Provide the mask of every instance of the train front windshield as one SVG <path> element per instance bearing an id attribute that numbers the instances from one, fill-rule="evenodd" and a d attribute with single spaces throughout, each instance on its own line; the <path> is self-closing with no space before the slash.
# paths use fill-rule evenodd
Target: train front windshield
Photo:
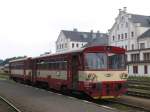
<path id="1" fill-rule="evenodd" d="M 97 69 L 125 69 L 125 55 L 123 54 L 107 53 L 109 54 L 103 53 L 86 53 L 85 56 L 85 69 L 94 69 L 92 70 Z"/>

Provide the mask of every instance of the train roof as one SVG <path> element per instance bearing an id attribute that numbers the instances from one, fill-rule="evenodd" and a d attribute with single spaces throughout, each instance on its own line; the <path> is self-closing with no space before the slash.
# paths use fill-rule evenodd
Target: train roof
<path id="1" fill-rule="evenodd" d="M 79 48 L 81 49 L 67 51 L 59 52 L 58 52 L 51 54 L 47 54 L 42 56 L 34 57 L 31 59 L 41 58 L 49 56 L 61 55 L 62 54 L 74 53 L 83 51 L 85 48 Z"/>
<path id="2" fill-rule="evenodd" d="M 9 61 L 10 63 L 14 62 L 23 61 L 31 58 L 29 57 L 24 58 L 16 59 Z"/>
<path id="3" fill-rule="evenodd" d="M 30 59 L 35 59 L 42 58 L 50 56 L 60 55 L 72 53 L 76 53 L 81 52 L 88 49 L 92 48 L 101 47 L 107 47 L 116 48 L 120 50 L 125 51 L 125 49 L 119 47 L 113 46 L 89 46 L 91 47 L 78 48 L 80 49 L 67 51 L 62 52 L 58 52 L 51 54 L 46 54 L 41 56 L 33 57 L 28 57 L 14 60 L 10 61 L 11 62 L 16 62 L 25 60 Z"/>

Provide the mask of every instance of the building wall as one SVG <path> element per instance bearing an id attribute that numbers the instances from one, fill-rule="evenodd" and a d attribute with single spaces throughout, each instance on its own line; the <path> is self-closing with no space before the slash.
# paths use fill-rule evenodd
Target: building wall
<path id="1" fill-rule="evenodd" d="M 123 47 L 124 48 L 128 50 L 138 49 L 138 43 L 137 39 L 139 35 L 140 36 L 143 33 L 149 29 L 149 27 L 142 27 L 140 23 L 133 23 L 131 19 L 132 17 L 132 15 L 124 11 L 120 11 L 118 15 L 116 19 L 115 18 L 115 23 L 111 29 L 109 31 L 109 44 L 113 46 Z M 127 38 L 125 38 L 125 33 L 127 34 Z M 118 39 L 118 35 L 120 35 L 120 39 Z M 134 35 L 132 37 L 132 33 L 133 31 Z M 123 40 L 122 37 L 122 33 L 123 35 Z M 134 49 L 133 47 L 134 45 Z M 113 39 L 114 38 L 116 39 Z"/>
<path id="2" fill-rule="evenodd" d="M 109 45 L 114 46 L 122 47 L 126 49 L 127 49 L 127 62 L 131 62 L 128 66 L 127 68 L 128 68 L 129 75 L 147 76 L 150 76 L 150 63 L 141 62 L 144 60 L 143 55 L 143 53 L 148 52 L 150 52 L 150 50 L 137 50 L 135 49 L 140 49 L 140 43 L 144 43 L 145 45 L 144 49 L 146 48 L 150 48 L 150 38 L 146 38 L 140 39 L 138 41 L 138 37 L 142 34 L 149 29 L 150 29 L 150 27 L 142 27 L 140 23 L 133 23 L 132 20 L 132 14 L 127 13 L 125 8 L 124 10 L 120 10 L 118 16 L 116 17 L 115 22 L 113 26 L 109 31 Z M 136 64 L 133 61 L 132 63 L 131 57 L 132 54 L 137 54 L 135 53 L 139 53 L 140 57 L 140 58 L 139 62 L 136 62 Z M 138 67 L 138 74 L 134 74 L 133 71 L 133 66 L 135 65 L 139 66 Z M 148 74 L 144 74 L 144 65 L 147 65 L 148 67 Z M 123 33 L 124 35 L 123 40 L 121 36 Z M 125 33 L 127 33 L 127 38 L 125 38 Z M 119 34 L 121 39 L 118 39 L 118 36 Z M 132 35 L 132 32 L 134 32 L 134 35 Z M 134 49 L 133 47 L 134 45 Z M 132 50 L 134 51 L 131 51 Z M 128 52 L 129 51 L 131 52 Z"/>
<path id="3" fill-rule="evenodd" d="M 146 76 L 150 77 L 150 64 L 130 64 L 132 65 L 128 65 L 129 69 L 128 72 L 129 70 L 129 75 L 132 76 Z M 133 66 L 136 66 L 134 65 L 138 66 L 138 73 L 137 74 L 133 73 Z M 147 67 L 148 72 L 146 75 L 144 72 L 144 66 L 147 65 L 148 69 Z"/>
<path id="4" fill-rule="evenodd" d="M 129 51 L 127 52 L 128 60 L 128 67 L 127 65 L 129 75 L 134 76 L 149 76 L 150 77 L 150 55 L 148 56 L 149 59 L 147 61 L 144 57 L 144 53 L 149 53 L 150 54 L 150 49 L 150 48 L 145 48 L 147 49 L 140 49 L 133 51 Z M 135 61 L 131 59 L 131 55 L 134 54 L 139 54 L 140 55 L 139 60 Z M 138 73 L 133 73 L 133 66 L 138 66 Z M 146 75 L 144 72 L 144 67 L 146 64 L 148 73 Z"/>
<path id="5" fill-rule="evenodd" d="M 61 52 L 75 50 L 79 49 L 85 45 L 86 44 L 88 43 L 86 42 L 80 42 L 72 41 L 69 39 L 65 37 L 65 35 L 61 32 L 59 36 L 58 37 L 57 41 L 56 42 L 56 52 Z"/>

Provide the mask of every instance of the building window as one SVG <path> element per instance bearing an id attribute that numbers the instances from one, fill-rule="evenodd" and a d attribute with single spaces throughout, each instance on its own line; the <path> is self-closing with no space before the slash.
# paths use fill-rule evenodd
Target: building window
<path id="1" fill-rule="evenodd" d="M 113 36 L 113 40 L 115 40 L 115 36 Z"/>
<path id="2" fill-rule="evenodd" d="M 65 43 L 65 48 L 67 48 L 67 43 Z"/>
<path id="3" fill-rule="evenodd" d="M 140 49 L 144 49 L 145 47 L 145 43 L 140 43 Z"/>
<path id="4" fill-rule="evenodd" d="M 148 72 L 148 70 L 147 65 L 144 65 L 144 74 L 147 74 Z"/>
<path id="5" fill-rule="evenodd" d="M 128 23 L 126 21 L 126 29 L 128 27 Z"/>
<path id="6" fill-rule="evenodd" d="M 143 53 L 143 60 L 146 61 L 150 60 L 150 53 Z"/>
<path id="7" fill-rule="evenodd" d="M 125 33 L 125 38 L 127 38 L 127 33 Z"/>
<path id="8" fill-rule="evenodd" d="M 140 60 L 140 55 L 138 54 L 131 54 L 131 61 L 136 62 Z"/>
<path id="9" fill-rule="evenodd" d="M 118 40 L 120 40 L 120 33 L 118 36 Z"/>
<path id="10" fill-rule="evenodd" d="M 121 36 L 122 40 L 124 37 L 124 35 L 122 33 Z"/>
<path id="11" fill-rule="evenodd" d="M 134 50 L 134 44 L 132 44 L 131 48 L 132 46 L 132 50 Z"/>
<path id="12" fill-rule="evenodd" d="M 77 42 L 76 47 L 78 47 L 78 43 Z"/>
<path id="13" fill-rule="evenodd" d="M 134 32 L 131 32 L 131 37 L 134 37 Z"/>
<path id="14" fill-rule="evenodd" d="M 117 27 L 118 31 L 119 29 L 119 24 Z"/>
<path id="15" fill-rule="evenodd" d="M 123 24 L 121 24 L 121 28 L 123 28 Z"/>
<path id="16" fill-rule="evenodd" d="M 125 49 L 127 50 L 127 45 L 125 45 Z"/>
<path id="17" fill-rule="evenodd" d="M 136 74 L 138 73 L 138 66 L 133 66 L 133 73 Z"/>
<path id="18" fill-rule="evenodd" d="M 72 43 L 72 48 L 74 48 L 74 43 Z"/>

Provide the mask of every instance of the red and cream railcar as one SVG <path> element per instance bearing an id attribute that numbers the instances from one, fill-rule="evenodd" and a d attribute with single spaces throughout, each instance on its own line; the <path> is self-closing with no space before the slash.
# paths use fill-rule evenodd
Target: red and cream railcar
<path id="1" fill-rule="evenodd" d="M 33 58 L 31 60 L 30 65 L 30 69 L 32 69 L 32 72 L 27 74 L 32 75 L 30 79 L 31 82 L 34 83 L 40 82 L 40 84 L 45 83 L 47 83 L 50 88 L 53 88 L 59 90 L 74 90 L 83 92 L 87 94 L 95 99 L 112 98 L 114 98 L 120 96 L 126 92 L 126 86 L 127 72 L 125 68 L 125 50 L 121 48 L 110 46 L 92 46 L 94 47 L 89 47 L 85 48 L 75 51 L 58 54 L 52 54 L 50 55 Z M 23 74 L 23 71 L 22 73 L 18 72 L 18 74 Z M 26 62 L 30 62 L 27 59 Z"/>
<path id="2" fill-rule="evenodd" d="M 30 81 L 32 77 L 32 71 L 31 67 L 32 63 L 31 62 L 31 58 L 23 58 L 21 59 L 17 59 L 9 62 L 9 66 L 10 78 L 17 81 Z"/>

